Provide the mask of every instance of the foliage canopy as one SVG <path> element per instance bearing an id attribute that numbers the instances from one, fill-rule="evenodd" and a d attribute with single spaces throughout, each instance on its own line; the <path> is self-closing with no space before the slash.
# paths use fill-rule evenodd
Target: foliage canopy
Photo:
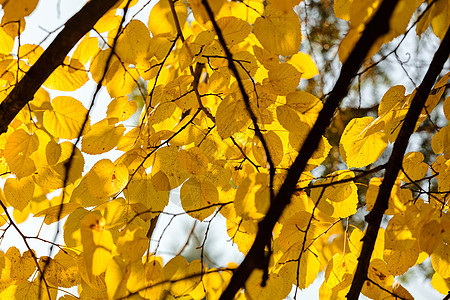
<path id="1" fill-rule="evenodd" d="M 189 1 L 160 0 L 152 7 L 148 20 L 129 15 L 129 8 L 147 1 L 90 1 L 70 20 L 48 48 L 21 42 L 20 33 L 27 28 L 25 18 L 35 10 L 39 0 L 0 1 L 3 11 L 0 30 L 0 174 L 2 178 L 0 197 L 2 233 L 16 229 L 29 249 L 22 253 L 15 246 L 0 254 L 0 298 L 53 299 L 64 294 L 63 299 L 146 299 L 183 298 L 190 299 L 243 298 L 284 299 L 296 285 L 300 290 L 309 286 L 323 270 L 326 277 L 319 291 L 322 299 L 356 299 L 360 293 L 375 299 L 413 298 L 394 278 L 429 258 L 435 271 L 431 285 L 445 295 L 450 288 L 450 261 L 449 252 L 450 126 L 432 127 L 431 156 L 418 151 L 405 153 L 410 136 L 422 126 L 433 110 L 442 110 L 450 120 L 450 97 L 442 101 L 450 73 L 440 75 L 449 54 L 449 2 L 444 0 L 357 1 L 334 0 L 334 15 L 348 22 L 348 32 L 339 45 L 338 56 L 343 65 L 333 91 L 320 98 L 298 87 L 307 80 L 313 81 L 320 71 L 311 55 L 298 50 L 309 36 L 303 36 L 298 11 L 299 0 Z M 442 41 L 421 84 L 410 95 L 402 85 L 392 86 L 379 101 L 376 112 L 350 118 L 336 141 L 326 132 L 353 79 L 378 65 L 372 58 L 384 45 L 409 33 L 414 27 L 418 35 L 433 34 Z M 150 252 L 151 239 L 160 215 L 180 216 L 167 211 L 171 191 L 178 188 L 184 214 L 209 224 L 219 213 L 225 217 L 228 236 L 246 257 L 240 266 L 211 267 L 204 260 L 204 245 L 211 232 L 205 231 L 200 259 L 189 261 L 179 254 L 164 264 L 159 254 Z M 43 226 L 61 226 L 65 244 L 56 244 L 52 236 L 28 236 L 16 226 L 30 217 L 42 217 Z M 98 85 L 87 108 L 73 93 L 91 80 Z M 108 103 L 101 103 L 104 117 L 96 123 L 90 122 L 100 89 L 105 88 L 109 96 Z M 49 255 L 39 257 L 27 242 L 33 238 L 52 245 Z M 364 206 L 368 226 L 354 223 L 352 218 Z M 320 174 L 318 167 L 328 164 L 334 158 L 338 169 Z M 394 147 L 387 163 L 380 163 L 380 158 L 391 143 Z M 113 149 L 121 152 L 119 159 L 111 160 L 107 155 Z M 63 289 L 77 287 L 78 296 Z M 331 149 L 340 154 L 329 158 Z M 141 98 L 128 97 L 137 91 Z M 89 169 L 86 160 L 95 161 Z"/>

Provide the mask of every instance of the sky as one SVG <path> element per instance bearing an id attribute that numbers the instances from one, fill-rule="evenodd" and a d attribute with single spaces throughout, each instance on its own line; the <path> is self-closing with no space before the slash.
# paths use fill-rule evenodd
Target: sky
<path id="1" fill-rule="evenodd" d="M 38 7 L 30 17 L 26 18 L 27 26 L 21 37 L 21 43 L 40 44 L 47 37 L 48 33 L 58 28 L 69 18 L 82 7 L 85 1 L 77 0 L 40 0 Z M 205 247 L 209 250 L 211 256 L 217 266 L 225 266 L 229 262 L 239 263 L 243 258 L 237 247 L 230 242 L 225 230 L 225 219 L 219 215 L 215 220 L 211 222 L 210 236 Z M 195 221 L 187 216 L 176 217 L 168 228 L 161 240 L 161 244 L 158 252 L 166 262 L 184 246 L 186 239 L 174 240 L 174 236 L 186 236 L 191 229 Z M 414 278 L 404 285 L 417 299 L 443 298 L 434 290 L 420 272 L 412 270 Z M 42 218 L 31 218 L 17 226 L 28 236 L 35 236 L 40 229 L 40 237 L 51 239 L 55 234 L 56 226 L 44 226 L 41 230 Z M 50 91 L 51 97 L 62 95 L 71 95 L 81 101 L 88 108 L 95 88 L 94 82 L 89 82 L 74 93 Z M 22 251 L 26 250 L 21 237 L 10 227 L 0 245 L 0 250 L 5 252 L 10 246 L 16 246 Z M 95 105 L 91 118 L 93 123 L 105 118 L 106 108 L 101 100 L 109 98 L 108 94 L 103 90 L 95 101 L 100 104 Z M 323 279 L 323 272 L 310 287 L 297 295 L 299 299 L 318 299 L 318 290 Z M 179 196 L 179 189 L 175 189 L 171 194 L 171 200 L 165 211 L 173 213 L 182 212 Z M 122 152 L 112 151 L 102 156 L 90 157 L 86 154 L 86 165 L 85 170 L 89 170 L 92 165 L 98 160 L 105 157 L 115 160 Z M 30 246 L 37 251 L 38 256 L 48 255 L 49 245 L 37 240 L 29 240 Z M 162 215 L 159 220 L 158 226 L 152 238 L 157 239 L 170 220 L 170 216 Z M 156 1 L 137 14 L 137 18 L 146 23 L 151 8 Z M 208 224 L 196 222 L 196 231 L 199 240 L 203 238 L 203 234 Z M 394 77 L 397 82 L 404 81 L 404 76 L 398 70 Z M 141 6 L 135 6 L 130 9 L 129 16 L 134 15 Z M 56 35 L 55 33 L 41 45 L 45 48 Z M 63 244 L 62 234 L 55 242 Z M 193 251 L 199 251 L 194 249 L 195 245 L 191 244 L 187 247 Z M 152 242 L 152 250 L 156 248 L 156 243 Z"/>

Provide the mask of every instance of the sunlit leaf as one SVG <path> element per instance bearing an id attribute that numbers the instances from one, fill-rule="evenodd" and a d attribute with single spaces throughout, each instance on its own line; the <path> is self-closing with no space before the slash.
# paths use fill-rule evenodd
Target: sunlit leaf
<path id="1" fill-rule="evenodd" d="M 118 119 L 106 119 L 93 125 L 92 126 L 90 131 L 85 135 L 83 137 L 81 148 L 82 151 L 89 154 L 99 154 L 110 151 L 117 145 L 125 130 L 124 126 L 120 124 L 116 126 L 114 122 Z"/>
<path id="2" fill-rule="evenodd" d="M 285 13 L 270 5 L 266 7 L 266 14 L 265 18 L 259 17 L 255 22 L 253 30 L 256 36 L 263 46 L 265 48 L 274 54 L 288 56 L 292 55 L 298 52 L 301 42 L 301 33 L 300 31 L 301 27 L 299 19 L 293 10 L 291 10 Z"/>
<path id="3" fill-rule="evenodd" d="M 348 123 L 341 137 L 340 144 L 340 153 L 348 167 L 362 167 L 370 164 L 376 161 L 381 155 L 387 147 L 387 141 L 384 133 L 379 131 L 372 132 L 370 125 L 373 123 L 373 117 L 364 117 L 362 118 L 354 118 Z"/>
<path id="4" fill-rule="evenodd" d="M 128 169 L 123 164 L 115 165 L 108 159 L 104 159 L 97 162 L 92 168 L 88 175 L 86 176 L 87 180 L 87 184 L 92 195 L 98 198 L 100 198 L 112 196 L 121 191 L 126 185 L 128 181 Z"/>
<path id="5" fill-rule="evenodd" d="M 46 130 L 56 137 L 67 139 L 72 139 L 78 137 L 81 133 L 82 126 L 84 123 L 88 111 L 81 103 L 81 102 L 74 98 L 66 96 L 60 96 L 53 99 L 51 104 L 53 109 L 44 112 L 44 118 L 43 123 Z M 86 133 L 89 128 L 89 120 L 84 129 Z"/>

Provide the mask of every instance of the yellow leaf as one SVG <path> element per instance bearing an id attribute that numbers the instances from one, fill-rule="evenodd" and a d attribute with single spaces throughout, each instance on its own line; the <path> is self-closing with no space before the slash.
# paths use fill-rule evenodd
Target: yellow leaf
<path id="1" fill-rule="evenodd" d="M 137 69 L 133 67 L 131 68 L 124 66 L 119 62 L 115 61 L 111 68 L 107 73 L 106 78 L 106 86 L 109 94 L 112 98 L 117 97 L 125 96 L 131 93 L 138 83 L 139 75 Z"/>
<path id="2" fill-rule="evenodd" d="M 322 109 L 323 105 L 320 99 L 319 99 L 313 95 L 306 92 L 300 91 L 294 91 L 296 92 L 289 93 L 286 97 L 286 105 L 291 108 L 300 113 L 301 113 L 300 117 L 303 122 L 305 122 L 312 127 L 317 118 L 319 113 Z M 305 115 L 308 118 L 304 118 Z"/>
<path id="3" fill-rule="evenodd" d="M 83 66 L 98 53 L 100 49 L 99 46 L 99 40 L 96 38 L 91 38 L 87 36 L 85 36 L 78 45 L 75 50 L 73 56 L 72 54 L 72 59 L 75 59 L 79 61 Z"/>
<path id="4" fill-rule="evenodd" d="M 121 298 L 128 294 L 126 288 L 126 275 L 127 269 L 125 264 L 120 256 L 114 256 L 110 261 L 106 270 L 105 275 L 105 280 L 108 297 L 110 299 L 116 299 Z"/>
<path id="5" fill-rule="evenodd" d="M 444 114 L 447 120 L 450 120 L 450 97 L 447 97 L 444 102 L 443 106 Z"/>
<path id="6" fill-rule="evenodd" d="M 180 190 L 180 196 L 182 205 L 184 210 L 191 216 L 201 221 L 202 221 L 214 212 L 216 208 L 214 206 L 207 209 L 201 209 L 203 208 L 215 204 L 219 202 L 219 194 L 215 185 L 208 181 L 200 181 L 193 177 L 184 182 Z"/>
<path id="7" fill-rule="evenodd" d="M 445 158 L 450 159 L 450 125 L 449 125 L 442 128 L 437 132 L 434 135 L 431 142 L 431 146 L 433 150 L 436 154 L 444 153 Z"/>
<path id="8" fill-rule="evenodd" d="M 102 159 L 95 164 L 86 176 L 87 184 L 91 193 L 94 197 L 99 198 L 109 197 L 114 195 L 120 192 L 125 187 L 128 182 L 128 170 L 126 166 L 122 164 L 115 165 L 108 159 Z"/>
<path id="9" fill-rule="evenodd" d="M 404 189 L 400 188 L 401 180 L 397 179 L 391 191 L 389 201 L 389 206 L 385 213 L 385 214 L 392 215 L 406 210 L 405 204 L 413 199 L 411 191 L 408 189 Z M 375 203 L 382 180 L 382 178 L 375 177 L 370 180 L 365 199 L 366 206 L 366 210 L 371 210 Z"/>
<path id="10" fill-rule="evenodd" d="M 258 173 L 254 173 L 247 177 L 246 177 L 240 185 L 236 193 L 236 198 L 234 202 L 237 215 L 238 215 L 244 219 L 248 219 L 259 220 L 263 218 L 269 207 L 270 203 L 269 178 L 268 174 Z"/>
<path id="11" fill-rule="evenodd" d="M 4 188 L 5 197 L 9 204 L 15 208 L 21 211 L 25 208 L 32 199 L 35 187 L 35 184 L 31 176 L 25 177 L 21 179 L 13 178 L 8 178 L 5 183 Z"/>
<path id="12" fill-rule="evenodd" d="M 181 164 L 185 169 L 188 172 L 195 175 L 203 175 L 205 172 L 208 165 L 208 159 L 201 149 L 197 147 L 194 147 L 187 150 L 183 150 L 183 149 L 178 152 L 178 156 Z"/>
<path id="13" fill-rule="evenodd" d="M 248 79 L 252 79 L 256 72 L 258 68 L 257 62 L 254 56 L 250 52 L 246 51 L 241 51 L 234 54 L 233 55 L 233 59 L 238 63 L 234 63 L 241 79 L 244 80 Z M 232 73 L 233 77 L 235 76 Z"/>
<path id="14" fill-rule="evenodd" d="M 87 74 L 82 63 L 75 59 L 71 59 L 69 65 L 64 65 L 57 68 L 47 79 L 42 86 L 48 87 L 46 88 L 62 91 L 74 91 L 78 89 L 84 85 L 89 79 Z"/>
<path id="15" fill-rule="evenodd" d="M 111 31 L 118 28 L 122 19 L 122 15 L 116 15 L 117 10 L 115 9 L 111 9 L 100 18 L 97 22 L 94 27 L 94 29 L 100 33 L 105 33 L 103 32 Z"/>
<path id="16" fill-rule="evenodd" d="M 124 225 L 125 221 L 126 221 L 124 217 L 127 215 L 127 211 L 124 208 L 127 204 L 124 198 L 120 197 L 112 200 L 106 203 L 105 209 L 103 214 L 105 219 L 105 227 L 110 228 L 112 228 L 120 225 Z"/>
<path id="17" fill-rule="evenodd" d="M 294 6 L 298 5 L 301 1 L 302 0 L 285 0 L 281 1 L 277 0 L 269 0 L 268 2 L 274 7 L 279 10 L 285 13 L 286 13 L 292 10 Z"/>
<path id="18" fill-rule="evenodd" d="M 262 0 L 245 0 L 241 2 L 228 1 L 224 3 L 217 17 L 218 18 L 225 16 L 233 16 L 241 19 L 248 22 L 248 23 L 253 24 L 257 18 L 263 14 L 264 10 L 264 5 Z"/>
<path id="19" fill-rule="evenodd" d="M 380 259 L 372 259 L 368 271 L 367 275 L 375 284 L 369 281 L 365 282 L 362 289 L 362 294 L 372 299 L 382 299 L 390 297 L 391 295 L 388 291 L 392 292 L 393 288 L 392 288 L 394 280 L 393 276 L 389 274 L 386 266 L 385 262 Z M 380 286 L 384 288 L 382 290 Z"/>
<path id="20" fill-rule="evenodd" d="M 266 16 L 257 18 L 253 28 L 254 33 L 264 48 L 276 55 L 290 56 L 298 52 L 301 44 L 301 25 L 297 14 L 292 9 L 285 13 L 276 9 L 270 5 L 266 7 Z"/>
<path id="21" fill-rule="evenodd" d="M 63 204 L 52 206 L 49 208 L 43 210 L 35 214 L 34 213 L 34 217 L 45 217 L 44 222 L 48 225 L 49 225 L 62 219 L 67 215 L 71 213 L 77 208 L 80 206 L 78 203 L 63 203 Z M 59 220 L 58 218 L 59 215 Z"/>
<path id="22" fill-rule="evenodd" d="M 150 34 L 148 29 L 145 24 L 138 20 L 135 19 L 130 21 L 125 28 L 117 41 L 115 50 L 121 61 L 130 64 L 136 65 L 136 63 L 147 58 L 147 53 L 150 43 Z"/>
<path id="23" fill-rule="evenodd" d="M 416 244 L 417 240 L 415 236 L 414 232 L 411 227 L 410 220 L 401 214 L 397 214 L 390 220 L 386 228 L 385 233 L 385 249 L 403 250 L 407 250 L 413 247 L 419 246 Z"/>
<path id="24" fill-rule="evenodd" d="M 432 277 L 431 284 L 435 290 L 436 289 L 439 292 L 444 295 L 447 294 L 450 289 L 450 278 L 443 278 L 439 273 L 435 272 Z"/>
<path id="25" fill-rule="evenodd" d="M 439 244 L 442 242 L 442 235 L 444 230 L 439 222 L 435 220 L 431 220 L 422 226 L 420 230 L 419 241 L 420 249 L 431 255 Z"/>
<path id="26" fill-rule="evenodd" d="M 131 227 L 133 228 L 128 228 L 118 237 L 117 242 L 117 250 L 120 254 L 123 259 L 125 263 L 128 263 L 142 260 L 142 257 L 147 249 L 148 249 L 149 241 L 141 227 Z"/>
<path id="27" fill-rule="evenodd" d="M 113 55 L 110 59 L 107 71 L 106 68 L 106 63 L 109 57 L 111 52 L 110 48 L 103 50 L 98 53 L 91 59 L 90 64 L 90 73 L 95 82 L 99 83 L 101 78 L 110 78 L 114 76 L 114 73 L 120 68 L 124 69 L 118 60 L 117 56 Z M 104 76 L 105 69 L 107 74 Z"/>
<path id="28" fill-rule="evenodd" d="M 229 47 L 235 44 L 242 42 L 250 33 L 252 29 L 250 25 L 247 22 L 232 16 L 227 16 L 229 17 L 224 17 L 217 20 L 218 25 L 221 30 L 226 43 Z"/>
<path id="29" fill-rule="evenodd" d="M 282 140 L 274 131 L 271 130 L 266 133 L 262 135 L 269 149 L 269 153 L 272 159 L 274 166 L 278 166 L 281 162 L 284 156 Z M 252 151 L 255 158 L 258 163 L 262 166 L 268 168 L 267 157 L 261 142 L 260 142 L 259 138 L 255 135 L 252 142 Z"/>
<path id="30" fill-rule="evenodd" d="M 394 279 L 394 281 L 392 285 L 393 290 L 393 294 L 398 295 L 396 296 L 401 297 L 404 299 L 410 300 L 414 300 L 414 298 L 398 281 Z"/>
<path id="31" fill-rule="evenodd" d="M 64 230 L 64 241 L 68 247 L 78 247 L 81 243 L 81 238 L 80 223 L 84 216 L 90 212 L 81 207 L 76 209 L 70 214 L 66 220 L 63 228 Z"/>
<path id="32" fill-rule="evenodd" d="M 415 265 L 419 256 L 420 249 L 417 244 L 413 247 L 402 250 L 385 249 L 383 255 L 383 259 L 386 263 L 390 274 L 395 276 L 404 274 L 407 270 Z"/>
<path id="33" fill-rule="evenodd" d="M 422 179 L 426 174 L 428 170 L 428 166 L 424 161 L 424 155 L 420 152 L 409 152 L 404 156 L 402 166 L 403 164 L 403 170 L 406 175 L 404 180 L 409 182 L 410 180 L 415 181 Z"/>
<path id="34" fill-rule="evenodd" d="M 36 7 L 38 3 L 38 0 L 17 0 L 15 1 L 2 1 L 2 9 L 4 10 L 4 14 L 3 18 L 8 20 L 15 21 L 16 21 L 24 17 L 29 15 L 33 12 Z M 3 22 L 6 20 L 2 20 Z"/>
<path id="35" fill-rule="evenodd" d="M 353 1 L 351 0 L 335 0 L 333 4 L 334 12 L 336 17 L 344 20 L 349 21 L 350 17 L 350 13 L 351 5 Z"/>
<path id="36" fill-rule="evenodd" d="M 280 233 L 278 240 L 277 240 L 282 249 L 286 251 L 290 248 L 295 244 L 303 244 L 304 241 L 309 245 L 317 233 L 317 227 L 314 222 L 311 223 L 307 232 L 307 236 L 305 240 L 305 232 L 312 217 L 311 213 L 304 211 L 298 211 L 290 217 L 283 222 L 283 226 Z"/>
<path id="37" fill-rule="evenodd" d="M 448 244 L 443 241 L 441 241 L 438 245 L 435 250 L 431 255 L 431 262 L 434 269 L 440 275 L 444 278 L 449 278 L 450 276 L 450 253 L 448 250 Z"/>
<path id="38" fill-rule="evenodd" d="M 80 150 L 76 147 L 73 155 L 69 170 L 67 170 L 66 163 L 71 155 L 74 148 L 74 144 L 66 141 L 59 144 L 61 153 L 56 164 L 54 165 L 45 165 L 39 168 L 33 176 L 37 185 L 46 188 L 55 189 L 63 187 L 64 180 L 66 179 L 66 186 L 73 183 L 80 178 L 84 169 L 84 158 Z"/>
<path id="39" fill-rule="evenodd" d="M 121 124 L 115 127 L 115 122 L 118 119 L 114 118 L 112 119 L 105 119 L 93 125 L 88 133 L 83 136 L 81 147 L 82 151 L 88 154 L 99 154 L 107 152 L 111 150 L 116 147 L 120 139 L 125 131 L 125 127 Z"/>
<path id="40" fill-rule="evenodd" d="M 10 53 L 13 49 L 14 43 L 14 39 L 3 30 L 4 29 L 0 27 L 0 54 L 2 54 L 9 55 Z"/>
<path id="41" fill-rule="evenodd" d="M 366 166 L 376 161 L 381 155 L 387 147 L 387 141 L 384 132 L 369 132 L 370 126 L 374 120 L 373 117 L 364 117 L 362 118 L 354 118 L 348 123 L 340 139 L 340 153 L 348 167 L 361 167 Z"/>
<path id="42" fill-rule="evenodd" d="M 310 158 L 308 162 L 308 168 L 314 168 L 322 163 L 326 158 L 331 150 L 331 146 L 326 138 L 322 137 L 320 141 L 317 149 Z M 294 156 L 288 159 L 289 166 L 295 158 L 298 152 L 302 146 L 305 140 L 310 129 L 310 127 L 306 126 L 306 130 L 302 131 L 293 131 L 289 133 L 289 142 L 292 147 L 295 151 L 293 152 Z"/>
<path id="43" fill-rule="evenodd" d="M 189 0 L 188 2 L 193 12 L 196 21 L 203 24 L 210 22 L 210 19 L 203 4 L 202 5 L 202 0 Z M 220 10 L 221 8 L 227 1 L 223 0 L 207 0 L 213 12 L 214 16 L 216 16 Z"/>
<path id="44" fill-rule="evenodd" d="M 449 5 L 448 1 L 442 0 L 436 2 L 434 6 L 433 4 L 432 10 L 432 14 L 431 23 L 433 30 L 433 31 L 437 37 L 438 37 L 442 40 L 444 37 L 446 31 L 449 27 L 450 26 L 449 17 Z"/>
<path id="45" fill-rule="evenodd" d="M 448 72 L 435 84 L 427 99 L 419 117 L 416 127 L 420 124 L 426 119 L 436 106 L 440 100 L 446 89 L 446 87 L 450 78 L 450 72 Z M 412 95 L 412 96 L 415 95 L 415 91 Z"/>
<path id="46" fill-rule="evenodd" d="M 9 248 L 5 255 L 8 261 L 6 264 L 5 268 L 9 270 L 9 278 L 16 280 L 19 282 L 28 280 L 35 271 L 36 267 L 34 260 L 33 255 L 30 250 L 24 252 L 22 256 L 18 249 L 14 247 Z"/>
<path id="47" fill-rule="evenodd" d="M 353 275 L 355 271 L 357 264 L 357 257 L 353 253 L 349 253 L 344 255 L 338 253 L 334 255 L 332 259 L 328 263 L 325 273 L 325 281 L 328 287 L 332 289 L 334 293 L 343 290 L 348 291 L 353 279 Z"/>
<path id="48" fill-rule="evenodd" d="M 45 151 L 47 162 L 50 165 L 54 165 L 58 162 L 61 155 L 61 145 L 56 142 L 51 140 L 48 143 L 46 146 Z"/>
<path id="49" fill-rule="evenodd" d="M 286 282 L 284 278 L 280 275 L 276 273 L 270 273 L 267 281 L 265 286 L 263 288 L 261 285 L 263 274 L 263 270 L 256 270 L 252 272 L 245 285 L 245 293 L 249 299 L 268 299 L 266 300 L 275 299 L 285 299 L 288 295 L 292 288 L 292 284 Z"/>
<path id="50" fill-rule="evenodd" d="M 172 283 L 169 290 L 172 295 L 176 297 L 182 295 L 186 295 L 194 290 L 201 281 L 201 276 L 192 276 L 195 274 L 200 274 L 202 269 L 202 264 L 199 260 L 195 260 L 189 263 L 188 263 L 184 257 L 180 256 L 174 256 L 164 267 L 164 272 L 165 278 L 171 280 Z"/>
<path id="51" fill-rule="evenodd" d="M 44 116 L 43 123 L 46 130 L 55 137 L 67 139 L 73 139 L 78 137 L 81 133 L 81 128 L 88 112 L 86 108 L 82 105 L 80 101 L 74 98 L 66 96 L 60 96 L 54 98 L 51 103 L 53 108 L 52 110 L 48 110 L 44 112 Z M 85 125 L 84 134 L 89 130 L 89 121 Z"/>
<path id="52" fill-rule="evenodd" d="M 301 77 L 301 73 L 293 66 L 287 63 L 282 63 L 270 69 L 268 74 L 269 78 L 263 80 L 263 85 L 269 89 L 274 93 L 278 95 L 286 95 L 291 92 L 295 91 L 299 83 Z"/>
<path id="53" fill-rule="evenodd" d="M 227 95 L 224 100 L 220 103 L 217 109 L 216 116 L 216 124 L 219 135 L 222 139 L 226 139 L 232 135 L 236 132 L 240 130 L 251 122 L 251 120 L 247 111 L 244 101 L 240 95 L 237 97 L 235 93 Z M 234 122 L 230 122 L 231 119 Z"/>
<path id="54" fill-rule="evenodd" d="M 354 172 L 344 170 L 335 172 L 327 176 L 327 178 L 323 181 L 319 181 L 318 184 L 331 184 L 323 190 L 325 188 L 314 188 L 311 192 L 311 198 L 314 203 L 318 203 L 318 208 L 327 215 L 336 218 L 346 218 L 356 213 L 358 202 L 357 188 L 354 182 L 349 182 L 338 184 L 333 184 L 333 182 L 342 180 L 354 177 Z"/>
<path id="55" fill-rule="evenodd" d="M 168 1 L 159 1 L 152 9 L 149 16 L 148 26 L 153 36 L 172 36 L 176 35 L 177 30 L 170 6 Z M 182 28 L 187 18 L 187 11 L 185 3 L 176 1 L 174 4 L 176 15 L 181 28 Z"/>
<path id="56" fill-rule="evenodd" d="M 261 48 L 255 45 L 254 47 L 253 45 L 253 51 L 256 57 L 261 64 L 268 70 L 275 67 L 279 65 L 280 61 L 278 56 L 270 52 L 264 48 Z"/>
<path id="57" fill-rule="evenodd" d="M 9 136 L 5 145 L 4 152 L 4 156 L 10 170 L 19 178 L 21 178 L 32 174 L 36 169 L 35 164 L 29 156 L 38 149 L 39 145 L 39 140 L 37 136 L 33 134 L 28 134 L 25 130 L 21 129 L 17 129 Z"/>
<path id="58" fill-rule="evenodd" d="M 138 262 L 131 264 L 130 273 L 127 283 L 127 289 L 131 292 L 139 291 L 139 295 L 147 299 L 156 298 L 154 299 L 165 298 L 161 296 L 161 291 L 167 287 L 167 286 L 163 284 L 156 284 L 162 282 L 164 278 L 164 273 L 162 259 L 159 257 L 154 256 L 150 256 L 148 260 L 146 260 L 145 264 Z"/>
<path id="59" fill-rule="evenodd" d="M 154 162 L 152 169 L 152 173 L 155 174 L 159 171 L 162 171 L 169 179 L 170 184 L 170 188 L 172 189 L 180 185 L 188 178 L 189 174 L 185 172 L 179 161 L 178 156 L 178 150 L 174 147 L 162 147 L 156 152 Z"/>
<path id="60" fill-rule="evenodd" d="M 291 64 L 296 67 L 296 68 L 301 74 L 301 78 L 304 79 L 309 79 L 317 75 L 319 75 L 319 72 L 316 65 L 311 56 L 305 53 L 301 52 L 300 52 L 293 55 L 287 63 Z"/>
<path id="61" fill-rule="evenodd" d="M 104 229 L 104 220 L 99 213 L 94 212 L 90 212 L 84 216 L 80 223 L 81 235 L 81 239 L 83 246 L 83 257 L 89 276 L 93 275 L 95 276 L 99 275 L 105 271 L 111 258 L 111 254 L 115 247 L 110 231 Z"/>
<path id="62" fill-rule="evenodd" d="M 158 180 L 152 180 L 154 176 L 151 178 L 147 175 L 143 175 L 135 174 L 125 190 L 125 196 L 129 204 L 140 204 L 144 206 L 143 209 L 150 211 L 157 212 L 161 212 L 168 203 L 169 199 L 169 190 L 157 190 L 153 182 Z M 169 185 L 167 177 L 166 179 L 166 185 Z"/>
<path id="63" fill-rule="evenodd" d="M 222 208 L 221 212 L 226 218 L 226 223 L 228 236 L 237 244 L 238 248 L 242 253 L 247 254 L 251 247 L 255 239 L 256 235 L 258 229 L 257 224 L 254 220 L 245 220 L 237 216 L 233 205 L 229 205 Z"/>
<path id="64" fill-rule="evenodd" d="M 42 257 L 40 259 L 41 270 L 46 263 L 47 265 L 45 275 L 45 279 L 51 284 L 55 286 L 67 288 L 78 285 L 81 280 L 79 273 L 78 266 L 78 255 L 73 251 L 68 249 L 64 249 L 59 251 L 54 258 Z"/>
<path id="65" fill-rule="evenodd" d="M 284 280 L 286 282 L 297 285 L 301 289 L 307 288 L 316 278 L 321 268 L 317 252 L 314 246 L 310 246 L 306 251 L 302 252 L 302 242 L 295 244 L 285 252 L 278 262 L 278 264 L 282 266 L 278 273 Z"/>
<path id="66" fill-rule="evenodd" d="M 35 279 L 34 281 L 26 281 L 19 284 L 18 285 L 13 298 L 12 296 L 10 299 L 21 299 L 40 300 L 40 299 L 44 300 L 48 300 L 55 299 L 57 295 L 57 289 L 49 289 L 50 299 L 47 293 L 47 289 L 44 285 L 40 284 L 39 279 Z"/>
<path id="67" fill-rule="evenodd" d="M 312 128 L 309 124 L 309 119 L 305 115 L 297 113 L 294 109 L 287 105 L 281 105 L 276 108 L 277 117 L 279 122 L 284 128 L 290 132 L 303 132 L 306 139 L 307 132 Z M 297 143 L 295 145 L 291 145 L 295 148 L 301 147 L 301 144 Z M 304 139 L 300 141 L 303 142 Z"/>
<path id="68" fill-rule="evenodd" d="M 110 118 L 118 118 L 120 122 L 128 119 L 135 113 L 137 109 L 137 105 L 136 101 L 132 100 L 128 101 L 128 97 L 120 97 L 113 99 L 108 106 L 107 111 L 107 117 Z"/>

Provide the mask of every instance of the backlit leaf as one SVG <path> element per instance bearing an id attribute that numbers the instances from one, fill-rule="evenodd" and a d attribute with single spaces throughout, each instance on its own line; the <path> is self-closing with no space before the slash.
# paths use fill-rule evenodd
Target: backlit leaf
<path id="1" fill-rule="evenodd" d="M 43 85 L 48 88 L 61 91 L 74 91 L 78 89 L 84 85 L 89 79 L 87 74 L 82 63 L 75 59 L 71 59 L 69 64 L 58 67 L 48 78 Z"/>
<path id="2" fill-rule="evenodd" d="M 45 274 L 45 278 L 51 285 L 67 288 L 74 286 L 80 283 L 80 276 L 78 270 L 78 258 L 77 254 L 73 251 L 67 249 L 61 250 L 56 254 L 54 258 L 41 257 L 40 261 L 41 269 L 45 263 L 48 263 Z"/>
<path id="3" fill-rule="evenodd" d="M 93 125 L 92 126 L 90 131 L 85 135 L 83 137 L 81 148 L 82 151 L 89 154 L 100 154 L 112 150 L 118 143 L 120 139 L 125 131 L 125 127 L 121 124 L 116 126 L 114 122 L 118 119 L 106 119 Z"/>
<path id="4" fill-rule="evenodd" d="M 340 153 L 348 167 L 362 167 L 370 164 L 376 161 L 381 155 L 387 147 L 387 141 L 384 133 L 379 131 L 375 132 L 370 132 L 370 126 L 373 121 L 373 117 L 365 117 L 361 118 L 354 118 L 348 123 L 341 137 L 340 144 Z"/>
<path id="5" fill-rule="evenodd" d="M 319 74 L 319 72 L 315 63 L 312 59 L 311 56 L 305 53 L 301 52 L 300 52 L 293 55 L 292 56 L 288 62 L 289 63 L 296 67 L 298 71 L 302 74 L 301 77 L 303 79 L 309 79 Z"/>
<path id="6" fill-rule="evenodd" d="M 136 101 L 132 100 L 129 101 L 127 97 L 120 97 L 112 100 L 107 109 L 107 117 L 110 118 L 118 118 L 120 122 L 128 119 L 135 113 L 137 109 L 137 105 Z"/>
<path id="7" fill-rule="evenodd" d="M 150 42 L 150 34 L 148 29 L 145 24 L 138 20 L 132 20 L 127 25 L 117 41 L 116 45 L 115 50 L 120 59 L 126 63 L 135 64 L 140 61 L 146 59 L 147 52 Z"/>
<path id="8" fill-rule="evenodd" d="M 92 168 L 87 176 L 86 174 L 87 184 L 92 195 L 97 198 L 102 198 L 112 196 L 121 191 L 126 185 L 128 181 L 128 169 L 122 164 L 114 165 L 110 160 L 106 159 L 102 159 L 95 164 Z"/>
<path id="9" fill-rule="evenodd" d="M 259 17 L 255 22 L 253 30 L 256 36 L 263 46 L 266 49 L 276 55 L 290 56 L 298 52 L 301 42 L 301 33 L 300 31 L 301 27 L 299 19 L 296 13 L 292 10 L 285 13 L 269 5 L 266 8 L 266 14 L 265 18 Z"/>
<path id="10" fill-rule="evenodd" d="M 39 140 L 36 135 L 27 133 L 24 129 L 18 129 L 9 136 L 5 145 L 4 156 L 7 163 L 12 172 L 15 173 L 18 178 L 21 178 L 29 175 L 33 173 L 36 169 L 34 161 L 30 157 L 31 154 L 38 149 L 39 145 Z"/>
<path id="11" fill-rule="evenodd" d="M 56 137 L 67 139 L 72 139 L 78 137 L 81 133 L 81 129 L 88 111 L 81 103 L 81 102 L 74 98 L 65 96 L 54 97 L 51 104 L 53 109 L 44 112 L 44 128 Z M 85 133 L 89 127 L 89 122 L 87 122 L 85 128 Z"/>
<path id="12" fill-rule="evenodd" d="M 4 190 L 6 200 L 16 209 L 22 211 L 28 204 L 32 199 L 35 187 L 35 184 L 32 177 L 25 177 L 21 179 L 12 178 L 8 178 L 5 183 Z"/>
<path id="13" fill-rule="evenodd" d="M 180 191 L 180 195 L 181 201 L 183 208 L 189 215 L 202 221 L 214 212 L 215 206 L 208 209 L 201 209 L 204 207 L 210 206 L 219 202 L 219 195 L 217 189 L 211 182 L 207 181 L 200 181 L 194 178 L 190 178 L 183 184 Z"/>

